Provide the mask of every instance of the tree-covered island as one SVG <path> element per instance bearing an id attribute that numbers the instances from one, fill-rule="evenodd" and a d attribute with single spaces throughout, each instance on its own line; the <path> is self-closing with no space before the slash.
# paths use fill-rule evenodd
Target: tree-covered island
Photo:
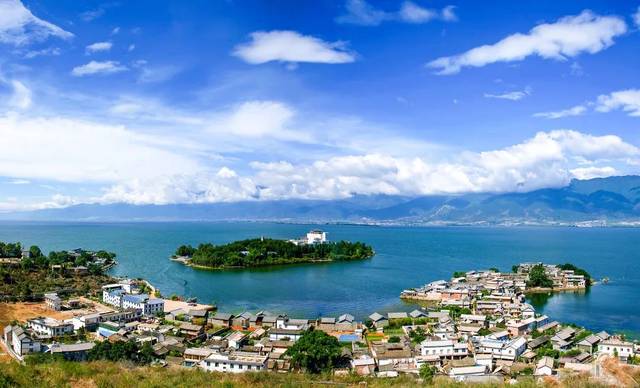
<path id="1" fill-rule="evenodd" d="M 216 269 L 235 268 L 243 268 L 304 263 L 342 261 L 358 260 L 371 258 L 374 254 L 373 248 L 361 242 L 349 242 L 345 241 L 316 243 L 296 243 L 292 241 L 264 238 L 256 238 L 232 242 L 222 245 L 216 245 L 209 243 L 200 244 L 197 248 L 187 245 L 180 246 L 176 251 L 173 259 L 192 266 Z"/>

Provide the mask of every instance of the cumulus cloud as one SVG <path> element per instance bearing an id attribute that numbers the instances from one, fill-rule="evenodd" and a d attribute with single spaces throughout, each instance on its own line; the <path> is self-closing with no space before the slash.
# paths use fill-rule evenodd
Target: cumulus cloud
<path id="1" fill-rule="evenodd" d="M 556 119 L 573 116 L 579 116 L 585 113 L 588 109 L 583 105 L 578 105 L 568 109 L 557 111 L 535 113 L 532 117 L 537 117 L 551 119 Z"/>
<path id="2" fill-rule="evenodd" d="M 126 66 L 122 65 L 117 61 L 91 61 L 88 63 L 80 66 L 74 67 L 71 73 L 74 76 L 80 77 L 90 75 L 106 75 L 126 71 L 129 69 Z"/>
<path id="3" fill-rule="evenodd" d="M 485 98 L 504 99 L 513 101 L 517 101 L 522 99 L 526 97 L 532 93 L 528 88 L 522 91 L 516 91 L 508 92 L 497 94 L 485 93 L 484 96 Z"/>
<path id="4" fill-rule="evenodd" d="M 631 116 L 640 117 L 640 89 L 628 89 L 625 90 L 613 92 L 607 95 L 600 95 L 597 100 L 595 109 L 600 112 L 608 112 L 620 109 L 626 112 Z"/>
<path id="5" fill-rule="evenodd" d="M 620 173 L 614 168 L 610 166 L 600 167 L 590 166 L 592 167 L 582 167 L 569 170 L 573 176 L 577 179 L 585 180 L 587 179 L 602 178 L 611 176 L 620 175 Z"/>
<path id="6" fill-rule="evenodd" d="M 297 164 L 285 161 L 273 162 L 254 162 L 250 165 L 254 172 L 243 176 L 227 168 L 214 173 L 189 175 L 181 174 L 161 179 L 118 184 L 111 188 L 102 200 L 110 202 L 128 201 L 134 203 L 210 202 L 267 199 L 331 199 L 348 197 L 354 194 L 422 195 L 479 192 L 493 192 L 528 191 L 546 187 L 557 187 L 565 185 L 572 179 L 614 175 L 620 173 L 615 167 L 598 165 L 604 163 L 630 163 L 624 160 L 639 161 L 640 149 L 615 136 L 594 136 L 570 130 L 558 130 L 539 133 L 524 142 L 503 149 L 481 152 L 463 152 L 450 161 L 431 162 L 419 157 L 408 158 L 377 154 L 337 156 L 309 163 Z M 579 166 L 574 160 L 588 161 L 592 166 Z"/>
<path id="7" fill-rule="evenodd" d="M 63 39 L 69 39 L 73 37 L 73 34 L 51 23 L 41 19 L 35 16 L 24 6 L 20 0 L 0 0 L 0 43 L 4 43 L 19 46 L 30 44 L 30 43 L 43 41 L 50 37 L 55 37 Z"/>
<path id="8" fill-rule="evenodd" d="M 412 1 L 404 1 L 397 11 L 385 11 L 377 8 L 368 3 L 364 0 L 347 0 L 345 5 L 346 13 L 336 18 L 337 23 L 353 24 L 367 26 L 376 26 L 385 21 L 394 21 L 417 24 L 424 23 L 437 19 L 450 22 L 457 20 L 454 6 L 448 6 L 440 10 L 425 8 Z"/>
<path id="9" fill-rule="evenodd" d="M 634 22 L 636 26 L 636 27 L 640 27 L 640 5 L 637 9 L 637 10 L 632 16 Z"/>
<path id="10" fill-rule="evenodd" d="M 258 31 L 250 34 L 250 42 L 236 46 L 232 54 L 251 64 L 261 64 L 272 61 L 295 63 L 302 62 L 334 64 L 355 62 L 355 54 L 347 50 L 345 42 L 327 42 L 312 36 L 303 35 L 295 31 L 275 31 Z"/>
<path id="11" fill-rule="evenodd" d="M 106 42 L 97 42 L 86 46 L 85 51 L 87 54 L 91 54 L 95 53 L 100 52 L 110 51 L 113 45 L 112 42 L 104 41 Z"/>
<path id="12" fill-rule="evenodd" d="M 523 60 L 529 56 L 536 55 L 546 59 L 565 60 L 583 53 L 593 54 L 605 49 L 614 44 L 614 38 L 627 32 L 627 26 L 623 19 L 615 16 L 600 16 L 585 9 L 580 15 L 564 17 L 553 23 L 546 23 L 538 25 L 525 34 L 519 33 L 508 36 L 494 44 L 480 46 L 458 55 L 438 58 L 426 65 L 437 70 L 437 74 L 445 75 L 459 73 L 463 67 L 480 67 L 499 62 L 510 62 Z"/>

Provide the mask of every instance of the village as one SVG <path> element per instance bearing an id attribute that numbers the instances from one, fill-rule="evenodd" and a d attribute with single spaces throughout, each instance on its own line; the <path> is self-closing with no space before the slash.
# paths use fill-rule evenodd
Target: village
<path id="1" fill-rule="evenodd" d="M 48 354 L 74 361 L 86 361 L 97 344 L 131 342 L 149 352 L 154 364 L 167 367 L 198 368 L 208 371 L 235 373 L 262 371 L 286 372 L 295 370 L 287 350 L 311 331 L 321 331 L 338 340 L 346 364 L 334 367 L 334 373 L 391 378 L 404 374 L 419 376 L 423 371 L 465 382 L 503 382 L 522 378 L 551 379 L 573 374 L 586 374 L 615 383 L 619 377 L 607 372 L 607 362 L 634 363 L 640 354 L 640 347 L 621 336 L 560 323 L 536 311 L 524 298 L 525 293 L 532 290 L 532 273 L 543 271 L 557 289 L 585 289 L 590 279 L 573 271 L 539 263 L 514 265 L 514 273 L 502 273 L 492 270 L 457 273 L 452 279 L 432 282 L 421 288 L 403 291 L 401 298 L 408 300 L 428 301 L 428 305 L 408 312 L 371 313 L 366 320 L 358 320 L 348 313 L 311 319 L 264 311 L 234 314 L 218 311 L 215 306 L 162 298 L 146 281 L 122 279 L 116 283 L 101 285 L 102 295 L 63 300 L 55 291 L 44 295 L 48 314 L 8 325 L 3 329 L 2 342 L 6 352 L 21 363 L 32 354 Z"/>

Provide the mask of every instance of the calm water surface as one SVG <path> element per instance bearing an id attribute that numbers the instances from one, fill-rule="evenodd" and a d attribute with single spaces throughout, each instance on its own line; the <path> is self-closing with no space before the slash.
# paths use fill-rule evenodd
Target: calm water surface
<path id="1" fill-rule="evenodd" d="M 636 337 L 640 335 L 640 229 L 522 228 L 461 228 L 375 227 L 340 225 L 323 226 L 332 240 L 359 240 L 372 245 L 377 253 L 373 259 L 358 262 L 299 265 L 266 269 L 215 271 L 195 270 L 167 260 L 175 248 L 184 243 L 196 245 L 201 242 L 224 243 L 239 239 L 263 236 L 278 238 L 297 238 L 315 226 L 268 223 L 134 223 L 110 224 L 27 223 L 1 223 L 0 228 L 0 241 L 20 241 L 26 245 L 39 245 L 44 251 L 76 248 L 105 249 L 117 253 L 119 265 L 112 270 L 113 274 L 149 279 L 164 295 L 177 294 L 196 297 L 203 303 L 216 302 L 222 310 L 232 312 L 263 309 L 312 317 L 328 314 L 335 315 L 348 312 L 362 318 L 374 311 L 409 310 L 414 307 L 401 302 L 397 296 L 403 289 L 421 285 L 433 280 L 450 277 L 453 271 L 497 267 L 504 271 L 510 270 L 511 265 L 522 261 L 571 262 L 586 269 L 596 278 L 610 277 L 610 284 L 593 286 L 587 293 L 538 296 L 531 301 L 537 309 L 560 321 L 574 322 L 597 330 L 623 331 Z"/>

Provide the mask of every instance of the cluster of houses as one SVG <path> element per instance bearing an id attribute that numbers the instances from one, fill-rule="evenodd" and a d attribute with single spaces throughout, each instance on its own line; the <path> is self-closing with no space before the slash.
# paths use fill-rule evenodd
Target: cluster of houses
<path id="1" fill-rule="evenodd" d="M 563 270 L 554 265 L 539 263 L 524 263 L 518 265 L 514 273 L 506 273 L 489 270 L 485 271 L 470 271 L 457 276 L 448 281 L 444 280 L 435 281 L 419 288 L 404 290 L 401 294 L 401 298 L 405 299 L 440 303 L 448 306 L 471 307 L 472 301 L 477 301 L 481 309 L 492 310 L 494 304 L 500 304 L 499 297 L 511 298 L 517 294 L 523 301 L 525 292 L 530 291 L 528 287 L 529 273 L 532 268 L 537 265 L 542 265 L 547 276 L 553 283 L 553 289 L 562 290 L 578 290 L 586 288 L 586 280 L 584 275 L 575 274 L 573 270 Z"/>
<path id="2" fill-rule="evenodd" d="M 439 296 L 433 307 L 415 309 L 410 312 L 373 313 L 362 322 L 349 314 L 303 319 L 265 311 L 234 314 L 218 312 L 211 306 L 183 303 L 177 306 L 170 301 L 152 298 L 136 289 L 135 282 L 122 282 L 103 286 L 102 303 L 113 307 L 113 311 L 85 315 L 62 321 L 44 317 L 28 320 L 26 324 L 9 326 L 4 329 L 3 341 L 19 356 L 35 352 L 49 352 L 73 360 L 83 360 L 96 341 L 132 341 L 150 344 L 158 363 L 218 372 L 239 373 L 258 371 L 290 371 L 291 365 L 287 352 L 311 327 L 335 337 L 342 345 L 343 356 L 350 361 L 350 370 L 355 374 L 392 377 L 402 374 L 418 374 L 423 365 L 428 365 L 439 374 L 458 380 L 486 382 L 501 381 L 523 375 L 546 376 L 579 372 L 593 372 L 598 355 L 605 355 L 625 361 L 640 356 L 640 348 L 634 343 L 605 332 L 592 333 L 585 329 L 564 325 L 536 313 L 535 309 L 524 301 L 522 287 L 526 287 L 526 270 L 512 274 L 499 274 L 489 271 L 468 271 L 464 277 L 430 283 L 418 292 Z M 68 304 L 50 295 L 51 309 Z M 80 332 L 93 339 L 72 341 Z M 566 278 L 572 274 L 559 271 L 556 276 Z"/>

